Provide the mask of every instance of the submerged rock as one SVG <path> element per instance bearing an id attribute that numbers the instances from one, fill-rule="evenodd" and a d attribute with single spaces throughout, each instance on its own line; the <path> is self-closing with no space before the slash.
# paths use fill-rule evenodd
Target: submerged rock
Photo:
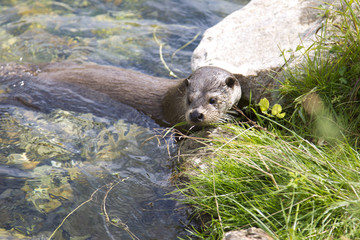
<path id="1" fill-rule="evenodd" d="M 127 123 L 122 120 L 110 120 L 89 114 L 83 114 L 60 110 L 56 110 L 49 114 L 27 110 L 22 108 L 10 108 L 0 120 L 2 129 L 6 130 L 4 136 L 0 137 L 0 149 L 12 143 L 5 139 L 13 139 L 20 153 L 12 153 L 0 160 L 5 164 L 16 169 L 26 170 L 32 177 L 27 179 L 21 190 L 26 193 L 26 200 L 32 203 L 38 212 L 45 213 L 52 212 L 67 202 L 74 200 L 74 192 L 70 183 L 76 181 L 84 182 L 84 172 L 97 178 L 102 178 L 109 174 L 107 166 L 113 161 L 120 159 L 129 155 L 143 156 L 143 148 L 147 143 L 151 145 L 153 141 L 143 142 L 152 135 L 152 131 L 136 125 Z"/>
<path id="2" fill-rule="evenodd" d="M 13 229 L 11 230 L 7 230 L 3 228 L 0 228 L 0 239 L 32 239 L 32 238 L 20 233 Z"/>
<path id="3" fill-rule="evenodd" d="M 34 175 L 37 176 L 37 179 L 30 179 L 26 181 L 24 186 L 22 189 L 26 194 L 26 200 L 33 203 L 33 204 L 38 211 L 48 213 L 53 211 L 62 205 L 62 201 L 69 201 L 73 200 L 73 191 L 68 179 L 66 175 L 66 170 L 54 169 L 50 166 L 41 166 L 34 169 Z"/>
<path id="4" fill-rule="evenodd" d="M 32 111 L 21 108 L 14 108 L 4 115 L 7 117 L 0 119 L 2 126 L 9 138 L 16 139 L 17 145 L 24 152 L 20 154 L 10 154 L 7 158 L 6 164 L 11 165 L 17 165 L 24 169 L 33 169 L 41 162 L 52 160 L 56 160 L 56 162 L 71 162 L 76 155 L 76 159 L 85 159 L 89 161 L 112 160 L 129 153 L 133 154 L 142 153 L 138 138 L 145 138 L 151 134 L 151 130 L 120 120 L 110 121 L 104 118 L 98 117 L 91 114 L 79 114 L 72 112 L 61 110 L 56 110 L 49 114 Z M 5 140 L 0 140 L 0 146 Z"/>

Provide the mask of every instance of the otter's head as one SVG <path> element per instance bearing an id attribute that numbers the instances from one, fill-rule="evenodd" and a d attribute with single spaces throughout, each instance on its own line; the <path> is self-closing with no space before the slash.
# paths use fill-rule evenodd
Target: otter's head
<path id="1" fill-rule="evenodd" d="M 192 125 L 206 125 L 220 121 L 225 117 L 227 112 L 231 109 L 233 105 L 237 104 L 241 96 L 241 88 L 237 79 L 229 72 L 220 68 L 207 66 L 209 67 L 202 67 L 198 69 L 185 80 L 187 88 L 186 95 L 187 93 L 186 102 L 187 109 L 185 116 L 187 122 Z"/>

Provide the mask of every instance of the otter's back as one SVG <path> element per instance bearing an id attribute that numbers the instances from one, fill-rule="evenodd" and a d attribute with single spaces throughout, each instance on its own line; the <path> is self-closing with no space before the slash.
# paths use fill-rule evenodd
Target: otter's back
<path id="1" fill-rule="evenodd" d="M 53 81 L 84 86 L 106 94 L 116 100 L 131 106 L 147 114 L 156 119 L 163 119 L 162 106 L 163 99 L 168 89 L 178 85 L 180 80 L 176 80 L 154 77 L 135 71 L 116 67 L 91 64 L 56 63 L 45 66 L 38 75 L 38 79 L 42 81 Z"/>

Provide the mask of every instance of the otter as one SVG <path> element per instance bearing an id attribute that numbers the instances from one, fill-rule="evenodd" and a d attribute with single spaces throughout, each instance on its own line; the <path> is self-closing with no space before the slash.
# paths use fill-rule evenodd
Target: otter
<path id="1" fill-rule="evenodd" d="M 37 66 L 36 70 L 32 67 L 35 80 L 45 82 L 60 82 L 78 85 L 103 93 L 120 102 L 133 107 L 145 113 L 155 120 L 161 125 L 173 126 L 181 122 L 186 122 L 188 126 L 203 126 L 218 122 L 226 118 L 228 110 L 238 103 L 241 96 L 241 88 L 239 82 L 233 74 L 221 68 L 210 66 L 200 68 L 195 71 L 188 77 L 184 79 L 169 79 L 151 76 L 135 71 L 112 66 L 108 66 L 89 63 L 78 64 L 71 62 L 63 62 L 61 63 L 52 63 L 41 66 Z"/>

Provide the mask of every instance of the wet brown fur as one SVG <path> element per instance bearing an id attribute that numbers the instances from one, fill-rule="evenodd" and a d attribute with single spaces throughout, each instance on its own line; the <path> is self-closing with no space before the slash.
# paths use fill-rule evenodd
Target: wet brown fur
<path id="1" fill-rule="evenodd" d="M 238 82 L 232 74 L 222 69 L 215 67 L 204 67 L 197 70 L 187 78 L 178 80 L 155 77 L 131 70 L 110 66 L 106 66 L 88 63 L 84 64 L 77 64 L 70 62 L 63 62 L 61 63 L 52 63 L 41 66 L 33 70 L 34 79 L 45 82 L 61 82 L 71 84 L 80 85 L 105 94 L 118 101 L 131 106 L 145 113 L 163 125 L 171 126 L 185 121 L 190 125 L 206 125 L 220 121 L 231 107 L 238 102 L 241 94 L 240 86 Z M 210 104 L 210 98 L 216 98 L 216 104 Z"/>
<path id="2" fill-rule="evenodd" d="M 164 120 L 173 125 L 174 121 L 167 121 L 163 112 L 163 101 L 169 89 L 179 89 L 183 83 L 183 80 L 172 80 L 150 76 L 136 71 L 111 66 L 107 66 L 92 64 L 83 64 L 59 63 L 57 64 L 50 64 L 41 70 L 37 77 L 43 81 L 56 81 L 74 84 L 88 87 L 96 91 L 104 93 L 116 100 L 131 106 L 147 114 L 151 117 L 157 120 Z M 173 91 L 174 98 L 182 94 L 181 92 Z"/>

